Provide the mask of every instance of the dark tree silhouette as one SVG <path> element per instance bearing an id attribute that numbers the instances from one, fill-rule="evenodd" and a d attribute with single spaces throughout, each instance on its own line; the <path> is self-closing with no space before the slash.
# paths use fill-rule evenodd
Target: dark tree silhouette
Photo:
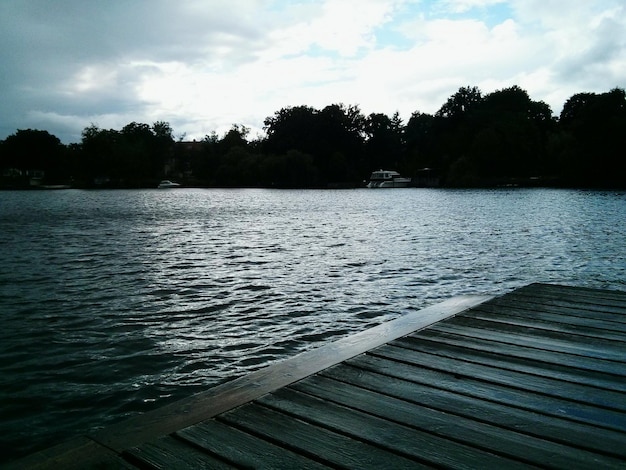
<path id="1" fill-rule="evenodd" d="M 93 124 L 84 129 L 82 135 L 82 157 L 81 174 L 85 185 L 101 185 L 117 187 L 154 187 L 155 181 L 165 176 L 169 169 L 176 164 L 172 160 L 174 143 L 171 126 L 167 122 L 157 121 L 152 127 L 144 123 L 132 122 L 123 127 L 121 131 L 101 129 Z"/>
<path id="2" fill-rule="evenodd" d="M 54 183 L 72 181 L 76 186 L 152 187 L 162 178 L 182 179 L 186 184 L 204 186 L 330 187 L 358 186 L 373 170 L 381 168 L 396 169 L 408 176 L 420 176 L 430 184 L 437 179 L 446 186 L 489 186 L 505 184 L 556 184 L 572 186 L 626 187 L 626 92 L 618 87 L 605 93 L 577 93 L 567 100 L 558 120 L 545 102 L 532 100 L 526 91 L 515 85 L 483 96 L 479 88 L 466 86 L 454 93 L 434 115 L 414 112 L 405 126 L 398 114 L 371 113 L 366 118 L 356 105 L 332 104 L 320 110 L 307 106 L 286 107 L 264 120 L 266 136 L 248 141 L 249 128 L 236 124 L 221 138 L 213 132 L 200 142 L 174 142 L 172 129 L 168 122 L 158 121 L 151 125 L 131 122 L 120 130 L 102 129 L 92 124 L 83 130 L 81 143 L 66 146 L 46 131 L 20 130 L 0 142 L 1 187 L 28 187 L 34 179 Z"/>
<path id="3" fill-rule="evenodd" d="M 468 87 L 461 88 L 447 100 L 445 104 L 435 113 L 431 130 L 432 140 L 432 154 L 430 158 L 434 167 L 440 171 L 444 182 L 452 184 L 460 184 L 456 171 L 450 171 L 455 169 L 454 162 L 462 158 L 467 161 L 464 167 L 472 167 L 476 164 L 467 153 L 475 132 L 472 121 L 476 108 L 482 102 L 482 92 L 476 87 Z M 464 178 L 463 184 L 479 184 L 478 180 Z M 472 175 L 476 173 L 473 169 Z"/>
<path id="4" fill-rule="evenodd" d="M 34 177 L 43 182 L 50 183 L 64 182 L 72 176 L 66 150 L 58 138 L 47 131 L 41 130 L 25 129 L 27 130 L 19 130 L 5 139 L 0 147 L 0 165 L 10 185 L 26 185 Z"/>
<path id="5" fill-rule="evenodd" d="M 291 107 L 283 108 L 264 120 L 264 129 L 267 135 L 264 145 L 265 153 L 272 154 L 284 154 L 290 150 L 297 150 L 311 154 L 316 150 L 317 146 L 316 138 L 317 134 L 317 122 L 316 117 L 318 110 L 308 106 Z"/>
<path id="6" fill-rule="evenodd" d="M 500 180 L 507 178 L 526 178 L 543 174 L 545 166 L 545 146 L 549 132 L 554 124 L 549 106 L 545 103 L 532 101 L 526 91 L 516 86 L 487 94 L 476 109 L 474 126 L 475 135 L 470 148 L 471 159 L 476 163 L 479 174 L 484 178 Z"/>
<path id="7" fill-rule="evenodd" d="M 476 87 L 465 86 L 461 88 L 447 100 L 445 104 L 436 112 L 435 117 L 442 118 L 448 118 L 454 120 L 461 119 L 473 110 L 482 100 L 482 92 Z"/>
<path id="8" fill-rule="evenodd" d="M 564 105 L 560 119 L 560 132 L 558 144 L 559 165 L 563 170 L 565 176 L 571 184 L 579 186 L 626 186 L 626 119 L 626 92 L 622 89 L 616 88 L 608 92 L 600 94 L 590 93 L 579 93 L 568 99 Z"/>
<path id="9" fill-rule="evenodd" d="M 415 111 L 411 116 L 404 129 L 404 137 L 408 166 L 410 174 L 414 174 L 418 171 L 425 168 L 434 168 L 436 163 L 433 157 L 433 130 L 434 116 L 429 114 Z"/>
<path id="10" fill-rule="evenodd" d="M 325 107 L 322 111 L 305 106 L 282 109 L 264 121 L 267 135 L 263 146 L 265 154 L 284 155 L 291 150 L 297 150 L 299 154 L 313 156 L 317 180 L 316 186 L 324 186 L 334 183 L 343 182 L 349 179 L 358 180 L 357 171 L 353 171 L 361 155 L 363 138 L 363 118 L 357 106 L 347 107 L 341 103 Z M 304 180 L 311 181 L 311 175 Z M 301 168 L 311 168 L 308 164 Z"/>
<path id="11" fill-rule="evenodd" d="M 403 124 L 397 112 L 391 117 L 381 113 L 373 113 L 368 116 L 365 125 L 365 129 L 367 137 L 365 149 L 368 165 L 370 169 L 396 169 L 404 171 L 405 167 L 403 135 Z"/>

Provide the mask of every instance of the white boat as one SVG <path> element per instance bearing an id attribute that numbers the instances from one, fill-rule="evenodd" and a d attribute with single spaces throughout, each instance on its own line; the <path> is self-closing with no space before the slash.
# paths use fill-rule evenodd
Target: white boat
<path id="1" fill-rule="evenodd" d="M 367 185 L 368 188 L 401 188 L 408 187 L 411 182 L 411 178 L 402 177 L 398 172 L 391 170 L 382 170 L 382 169 L 373 172 Z"/>
<path id="2" fill-rule="evenodd" d="M 169 180 L 163 180 L 159 183 L 158 188 L 160 189 L 169 188 L 173 188 L 180 187 L 180 184 L 178 183 L 173 182 Z"/>
<path id="3" fill-rule="evenodd" d="M 60 184 L 52 184 L 50 185 L 44 185 L 38 186 L 42 189 L 52 190 L 71 189 L 71 187 L 70 185 Z"/>

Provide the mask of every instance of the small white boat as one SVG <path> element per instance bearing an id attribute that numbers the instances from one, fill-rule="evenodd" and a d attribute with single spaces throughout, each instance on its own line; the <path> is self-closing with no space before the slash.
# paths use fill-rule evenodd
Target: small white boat
<path id="1" fill-rule="evenodd" d="M 52 190 L 71 189 L 71 187 L 70 185 L 60 184 L 52 184 L 50 185 L 44 185 L 38 186 L 42 189 Z"/>
<path id="2" fill-rule="evenodd" d="M 173 182 L 169 180 L 163 180 L 159 183 L 158 188 L 160 189 L 169 188 L 173 188 L 180 187 L 180 184 L 178 183 Z"/>
<path id="3" fill-rule="evenodd" d="M 411 182 L 411 178 L 402 177 L 398 172 L 391 170 L 382 170 L 382 169 L 373 172 L 367 185 L 367 188 L 404 188 L 409 186 Z"/>

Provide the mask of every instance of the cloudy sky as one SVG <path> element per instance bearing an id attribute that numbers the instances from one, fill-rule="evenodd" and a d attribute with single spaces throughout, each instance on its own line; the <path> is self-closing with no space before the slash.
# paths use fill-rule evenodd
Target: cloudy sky
<path id="1" fill-rule="evenodd" d="M 484 94 L 516 84 L 528 91 L 532 99 L 546 101 L 557 115 L 567 97 L 582 91 L 603 92 L 626 85 L 626 2 L 622 0 L 153 0 L 1 0 L 0 5 L 0 139 L 26 128 L 47 130 L 67 143 L 80 141 L 81 130 L 92 123 L 102 128 L 119 129 L 133 121 L 151 124 L 158 120 L 170 122 L 176 138 L 200 139 L 214 131 L 221 135 L 236 123 L 252 128 L 251 138 L 262 131 L 263 120 L 281 108 L 303 104 L 319 108 L 335 103 L 359 105 L 363 112 L 399 113 L 406 122 L 413 111 L 433 113 L 461 86 L 478 86 Z"/>

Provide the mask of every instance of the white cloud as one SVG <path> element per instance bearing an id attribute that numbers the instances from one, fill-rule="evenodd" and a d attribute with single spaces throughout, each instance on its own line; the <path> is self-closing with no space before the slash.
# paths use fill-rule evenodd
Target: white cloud
<path id="1" fill-rule="evenodd" d="M 277 29 L 271 32 L 269 37 L 273 44 L 265 53 L 270 57 L 282 57 L 304 53 L 313 48 L 318 54 L 322 51 L 332 52 L 344 56 L 353 56 L 363 49 L 372 49 L 375 45 L 375 39 L 374 30 L 390 20 L 390 15 L 395 5 L 401 2 L 373 0 L 327 0 L 316 7 L 300 11 L 305 14 L 299 17 L 286 27 Z"/>
<path id="2" fill-rule="evenodd" d="M 566 98 L 579 91 L 606 91 L 616 86 L 626 86 L 626 12 L 621 0 L 593 0 L 575 3 L 552 0 L 451 0 L 443 2 L 420 0 L 335 0 L 317 1 L 249 0 L 186 0 L 174 4 L 166 0 L 98 3 L 79 0 L 60 0 L 52 6 L 47 0 L 23 2 L 0 2 L 0 49 L 5 63 L 0 81 L 0 126 L 1 138 L 17 129 L 49 121 L 65 140 L 74 139 L 91 122 L 119 128 L 131 121 L 169 120 L 176 132 L 199 138 L 213 131 L 224 132 L 235 122 L 260 130 L 263 119 L 285 106 L 305 104 L 320 107 L 333 103 L 358 104 L 365 113 L 399 111 L 406 120 L 414 110 L 433 113 L 461 86 L 478 85 L 485 93 L 516 84 L 527 90 L 533 99 L 547 101 L 557 113 Z M 82 121 L 82 126 L 69 133 L 69 127 Z"/>
<path id="3" fill-rule="evenodd" d="M 476 8 L 487 8 L 495 5 L 507 3 L 505 0 L 444 0 L 440 3 L 443 10 L 449 11 L 453 13 L 464 13 Z"/>

